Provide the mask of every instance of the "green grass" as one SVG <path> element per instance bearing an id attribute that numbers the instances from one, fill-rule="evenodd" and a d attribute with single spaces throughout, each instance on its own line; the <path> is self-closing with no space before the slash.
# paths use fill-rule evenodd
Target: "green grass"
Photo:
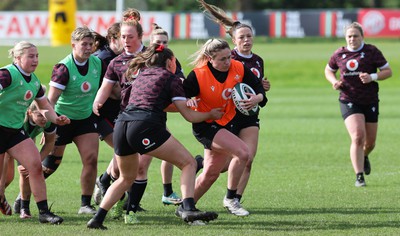
<path id="1" fill-rule="evenodd" d="M 47 181 L 49 202 L 54 202 L 53 210 L 65 218 L 65 222 L 59 226 L 40 225 L 37 221 L 37 210 L 32 202 L 31 207 L 34 219 L 23 221 L 14 215 L 10 217 L 0 216 L 1 235 L 141 235 L 364 235 L 400 235 L 399 187 L 400 175 L 398 156 L 398 120 L 400 116 L 398 85 L 400 62 L 398 58 L 397 41 L 373 40 L 383 52 L 393 68 L 393 77 L 386 81 L 379 82 L 381 87 L 380 118 L 377 145 L 371 156 L 372 172 L 366 179 L 368 186 L 364 188 L 354 188 L 355 178 L 349 158 L 349 139 L 341 118 L 337 101 L 338 95 L 324 78 L 323 71 L 330 56 L 337 47 L 343 45 L 344 41 L 279 42 L 259 39 L 255 51 L 264 58 L 272 88 L 268 93 L 269 103 L 261 112 L 261 127 L 258 153 L 253 166 L 251 180 L 245 193 L 243 205 L 252 213 L 249 217 L 239 218 L 228 214 L 222 207 L 222 200 L 226 190 L 226 174 L 222 174 L 206 195 L 198 203 L 199 208 L 219 212 L 219 218 L 205 227 L 189 227 L 174 216 L 174 207 L 162 206 L 161 201 L 162 187 L 158 159 L 154 159 L 149 171 L 148 187 L 141 204 L 148 211 L 139 215 L 140 225 L 127 226 L 121 221 L 107 219 L 105 225 L 109 227 L 109 232 L 89 231 L 84 227 L 90 217 L 77 215 L 80 198 L 80 179 L 81 163 L 75 146 L 69 144 L 61 168 Z M 191 133 L 191 125 L 177 114 L 169 114 L 168 125 L 173 134 L 195 155 L 202 152 L 202 148 Z M 39 47 L 41 63 L 37 73 L 43 81 L 49 80 L 52 65 L 69 52 L 69 48 L 51 48 Z M 195 42 L 174 42 L 170 46 L 184 65 L 186 57 L 196 50 Z M 112 154 L 112 150 L 101 142 L 98 173 L 104 172 Z M 8 201 L 12 202 L 17 193 L 17 179 L 7 190 Z M 173 187 L 179 192 L 179 171 L 175 169 Z M 6 48 L 0 47 L 0 53 L 6 55 Z M 1 65 L 10 62 L 2 58 Z M 185 72 L 190 72 L 187 66 Z"/>

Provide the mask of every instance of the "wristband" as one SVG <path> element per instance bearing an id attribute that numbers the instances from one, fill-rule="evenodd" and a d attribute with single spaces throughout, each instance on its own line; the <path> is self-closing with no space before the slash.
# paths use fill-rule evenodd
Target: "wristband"
<path id="1" fill-rule="evenodd" d="M 377 73 L 373 73 L 371 74 L 370 74 L 372 81 L 377 81 L 378 80 L 378 76 Z"/>

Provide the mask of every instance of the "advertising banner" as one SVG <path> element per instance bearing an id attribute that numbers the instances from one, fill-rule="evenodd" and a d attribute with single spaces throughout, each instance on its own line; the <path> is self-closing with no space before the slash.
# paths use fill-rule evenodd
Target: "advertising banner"
<path id="1" fill-rule="evenodd" d="M 334 11 L 323 11 L 318 13 L 319 18 L 312 18 L 312 20 L 316 20 L 319 24 L 319 36 L 324 37 L 344 37 L 344 32 L 345 26 L 357 20 L 357 13 L 353 11 L 348 11 L 336 10 Z M 312 25 L 312 22 L 309 22 L 309 25 Z"/>
<path id="2" fill-rule="evenodd" d="M 226 12 L 231 18 L 250 25 L 253 29 L 256 36 L 262 36 L 274 38 L 334 37 L 344 37 L 344 27 L 354 21 L 359 21 L 363 26 L 367 37 L 400 37 L 400 10 L 379 10 L 375 9 L 343 10 L 336 10 L 314 10 L 280 11 L 234 12 Z M 50 45 L 55 45 L 63 43 L 70 44 L 70 34 L 74 28 L 72 22 L 78 26 L 86 25 L 93 30 L 105 36 L 109 26 L 117 21 L 116 12 L 106 11 L 76 11 L 75 21 L 70 20 L 71 16 L 55 11 L 51 13 L 43 11 L 32 12 L 0 12 L 0 44 L 11 45 L 20 40 L 29 40 L 37 44 Z M 152 23 L 156 23 L 165 29 L 172 39 L 207 39 L 211 37 L 227 37 L 225 28 L 208 19 L 202 12 L 184 13 L 152 12 L 142 11 L 140 22 L 144 30 L 143 41 L 147 40 L 152 28 Z M 68 26 L 61 25 L 68 22 Z M 57 39 L 57 43 L 52 41 Z"/>
<path id="3" fill-rule="evenodd" d="M 400 10 L 371 9 L 363 9 L 359 11 L 358 18 L 358 22 L 362 24 L 364 31 L 364 35 L 368 37 L 400 37 Z"/>

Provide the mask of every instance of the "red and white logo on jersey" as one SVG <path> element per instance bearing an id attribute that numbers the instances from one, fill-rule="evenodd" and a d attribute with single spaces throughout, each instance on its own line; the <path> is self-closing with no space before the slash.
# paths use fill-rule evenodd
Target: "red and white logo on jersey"
<path id="1" fill-rule="evenodd" d="M 226 88 L 228 89 L 224 89 L 222 93 L 222 98 L 225 100 L 227 100 L 231 98 L 232 92 L 232 88 Z"/>
<path id="2" fill-rule="evenodd" d="M 86 81 L 82 83 L 81 86 L 81 91 L 85 93 L 91 90 L 91 84 L 88 82 Z"/>
<path id="3" fill-rule="evenodd" d="M 359 64 L 357 60 L 353 59 L 352 59 L 348 61 L 347 60 L 346 67 L 349 71 L 354 71 L 358 69 Z"/>
<path id="4" fill-rule="evenodd" d="M 144 138 L 142 141 L 142 144 L 146 146 L 148 146 L 150 144 L 150 140 L 148 138 Z"/>
<path id="5" fill-rule="evenodd" d="M 24 96 L 24 100 L 26 101 L 30 100 L 33 96 L 33 92 L 31 90 L 27 90 Z"/>
<path id="6" fill-rule="evenodd" d="M 140 73 L 140 69 L 136 71 L 131 75 L 132 80 L 133 79 L 136 79 Z"/>
<path id="7" fill-rule="evenodd" d="M 260 78 L 261 74 L 259 70 L 258 69 L 253 67 L 252 69 L 251 67 L 251 70 L 253 73 L 254 74 L 258 77 L 256 78 Z"/>

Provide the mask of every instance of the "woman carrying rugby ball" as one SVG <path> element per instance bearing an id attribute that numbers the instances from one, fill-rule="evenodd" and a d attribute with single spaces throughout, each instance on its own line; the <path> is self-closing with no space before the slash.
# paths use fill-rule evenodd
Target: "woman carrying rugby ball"
<path id="1" fill-rule="evenodd" d="M 213 121 L 210 120 L 193 124 L 193 132 L 198 141 L 204 145 L 204 165 L 203 172 L 196 178 L 195 196 L 195 201 L 199 200 L 217 179 L 220 173 L 224 171 L 229 164 L 228 175 L 227 193 L 223 201 L 223 205 L 227 208 L 229 212 L 238 216 L 245 216 L 249 214 L 240 204 L 236 196 L 239 183 L 245 167 L 251 156 L 251 152 L 247 144 L 238 137 L 240 129 L 237 129 L 236 116 L 237 112 L 231 97 L 233 87 L 238 83 L 245 83 L 251 86 L 255 90 L 256 94 L 247 94 L 251 97 L 243 102 L 245 107 L 251 108 L 258 104 L 264 106 L 267 101 L 263 87 L 260 80 L 245 66 L 241 62 L 231 59 L 231 49 L 226 41 L 219 39 L 210 39 L 192 56 L 195 58 L 192 63 L 195 67 L 183 82 L 184 87 L 187 97 L 195 97 L 195 101 L 198 101 L 196 109 L 203 112 L 208 111 L 213 108 L 219 107 L 223 108 L 224 114 L 221 119 Z"/>
<path id="2" fill-rule="evenodd" d="M 269 91 L 270 87 L 270 83 L 264 74 L 264 63 L 262 58 L 252 52 L 253 42 L 253 30 L 249 25 L 233 20 L 226 15 L 223 10 L 215 6 L 208 4 L 202 0 L 199 1 L 204 9 L 205 14 L 212 20 L 219 24 L 223 25 L 227 30 L 226 32 L 230 35 L 235 46 L 231 53 L 232 58 L 241 62 L 255 74 L 257 78 L 254 78 L 261 82 L 265 91 Z M 239 138 L 248 146 L 250 154 L 239 183 L 235 197 L 240 202 L 241 199 L 250 177 L 251 167 L 257 151 L 259 132 L 259 123 L 258 110 L 255 115 L 248 116 L 243 114 L 240 112 L 236 112 L 235 124 Z"/>

